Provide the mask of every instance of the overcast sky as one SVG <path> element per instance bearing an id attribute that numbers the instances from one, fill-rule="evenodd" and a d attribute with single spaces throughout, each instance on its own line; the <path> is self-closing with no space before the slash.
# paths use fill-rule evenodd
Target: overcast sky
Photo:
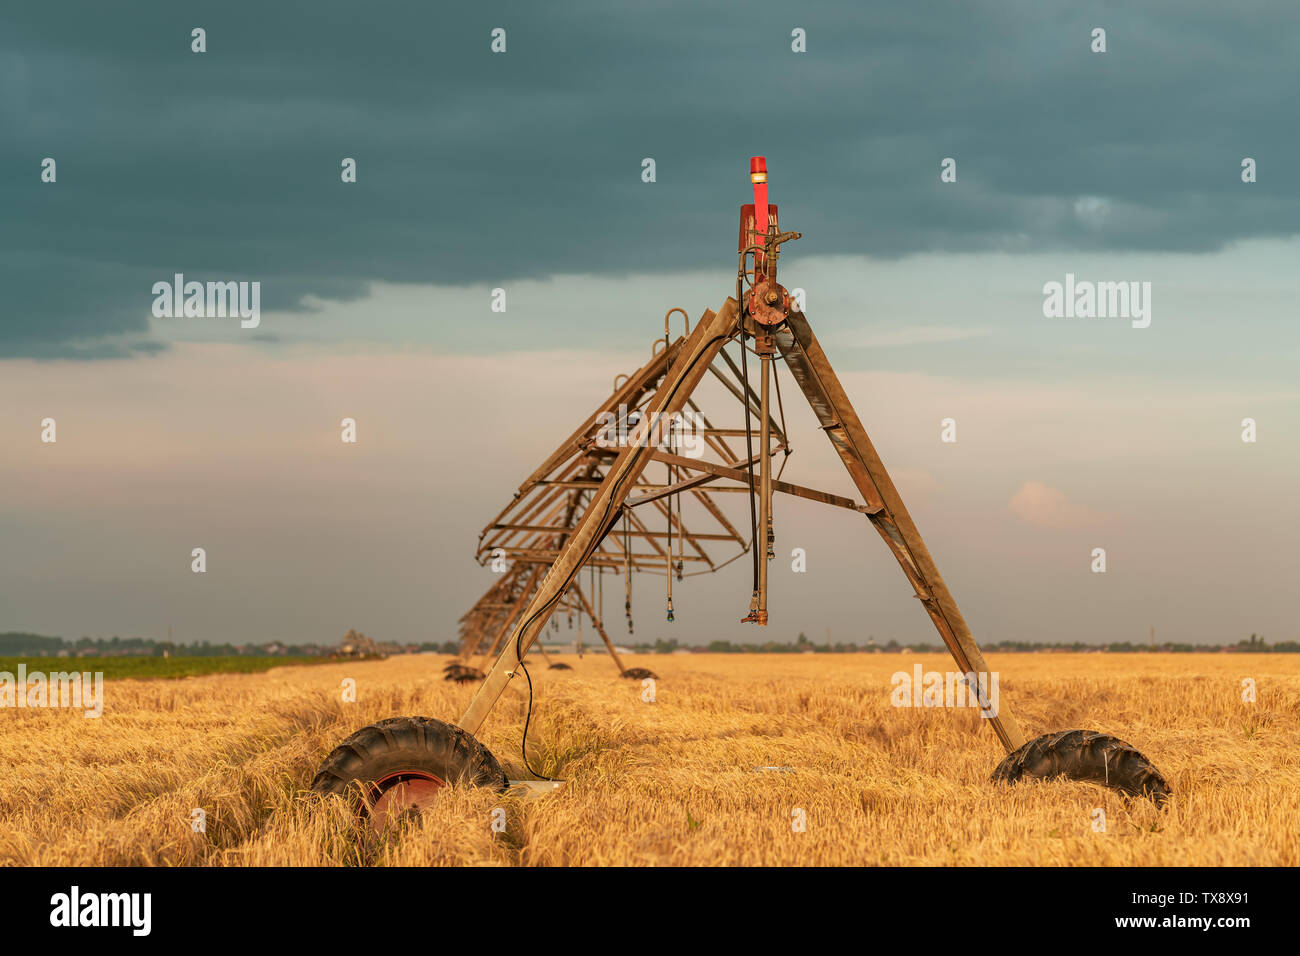
<path id="1" fill-rule="evenodd" d="M 805 233 L 781 257 L 782 281 L 807 290 L 808 312 L 978 638 L 1040 640 L 1176 640 L 1297 639 L 1293 608 L 1300 424 L 1295 107 L 1300 15 L 1291 4 L 785 3 L 139 4 L 51 3 L 4 11 L 0 53 L 0 630 L 192 639 L 334 641 L 350 626 L 392 640 L 443 640 L 492 577 L 471 560 L 478 532 L 546 453 L 604 396 L 614 375 L 643 363 L 668 307 L 717 308 L 733 288 L 738 205 L 749 200 L 748 156 L 766 154 L 783 226 Z M 769 638 L 932 640 L 930 624 L 867 523 L 782 502 Z M 678 623 L 663 623 L 661 581 L 638 586 L 638 636 L 747 639 L 748 578 L 741 561 L 715 582 L 675 589 Z M 233 319 L 154 318 L 152 285 L 179 272 L 188 279 L 260 281 L 262 318 L 254 330 Z M 1044 317 L 1044 285 L 1078 280 L 1151 282 L 1151 323 Z M 811 416 L 792 417 L 792 479 L 848 489 Z M 789 573 L 792 546 L 809 550 L 808 574 Z M 208 548 L 209 572 L 190 573 L 190 548 Z M 359 443 L 338 441 L 343 416 L 358 419 Z M 1108 548 L 1107 574 L 1089 571 L 1091 548 Z M 958 420 L 957 444 L 939 442 L 943 417 Z M 43 418 L 57 419 L 58 443 L 40 442 Z M 506 289 L 506 313 L 489 310 L 493 288 Z M 1258 442 L 1240 440 L 1245 417 L 1257 419 Z M 343 158 L 356 159 L 357 182 L 340 181 Z M 191 52 L 193 28 L 206 30 L 206 53 Z M 956 159 L 956 182 L 940 181 L 943 159 Z M 1106 29 L 1106 53 L 1091 52 L 1095 27 Z M 506 52 L 489 49 L 496 27 L 506 30 Z M 1242 182 L 1244 158 L 1256 161 L 1257 182 Z M 794 29 L 806 31 L 806 53 L 791 50 Z"/>

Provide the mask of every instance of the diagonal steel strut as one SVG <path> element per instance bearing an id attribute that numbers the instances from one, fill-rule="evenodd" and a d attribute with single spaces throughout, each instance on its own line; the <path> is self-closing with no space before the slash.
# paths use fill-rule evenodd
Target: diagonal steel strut
<path id="1" fill-rule="evenodd" d="M 786 323 L 774 331 L 778 349 L 868 505 L 878 507 L 867 515 L 896 558 L 962 673 L 980 675 L 989 673 L 983 656 L 928 550 L 803 313 L 791 312 Z M 1022 729 L 1010 711 L 1000 704 L 997 715 L 987 718 L 1008 754 L 1027 742 Z"/>
<path id="2" fill-rule="evenodd" d="M 627 496 L 654 455 L 653 436 L 645 441 L 632 441 L 618 454 L 579 522 L 557 557 L 458 723 L 468 733 L 475 734 L 517 670 L 521 658 L 535 640 L 588 557 L 618 520 Z M 706 312 L 674 358 L 637 431 L 650 436 L 658 435 L 670 416 L 680 411 L 720 350 L 737 330 L 738 304 L 729 298 L 718 313 Z"/>

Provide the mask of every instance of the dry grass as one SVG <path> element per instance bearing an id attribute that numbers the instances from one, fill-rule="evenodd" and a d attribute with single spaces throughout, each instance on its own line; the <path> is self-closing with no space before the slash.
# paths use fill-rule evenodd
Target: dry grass
<path id="1" fill-rule="evenodd" d="M 89 720 L 68 711 L 0 710 L 0 862 L 22 864 L 395 865 L 835 865 L 1227 865 L 1300 865 L 1300 655 L 994 655 L 1004 706 L 1014 709 L 1030 734 L 1079 726 L 1114 733 L 1143 750 L 1167 776 L 1176 794 L 1167 813 L 1086 784 L 1056 782 L 997 789 L 986 781 L 1001 754 L 992 734 L 972 711 L 899 709 L 889 706 L 890 674 L 920 661 L 926 669 L 947 670 L 950 662 L 936 655 L 774 656 L 660 656 L 627 661 L 659 672 L 657 703 L 643 703 L 639 684 L 616 678 L 608 658 L 588 656 L 569 673 L 532 665 L 538 697 L 528 746 L 534 767 L 570 782 L 560 794 L 528 802 L 474 789 L 446 791 L 435 809 L 374 841 L 362 839 L 339 799 L 321 801 L 304 792 L 325 754 L 353 729 L 386 716 L 420 714 L 455 720 L 475 688 L 441 681 L 442 657 L 422 656 L 167 681 L 108 681 L 103 719 Z M 518 745 L 525 699 L 512 689 L 480 735 L 513 777 L 522 776 Z M 359 703 L 340 703 L 342 678 L 357 679 Z M 488 821 L 495 806 L 507 810 L 507 830 L 493 834 Z M 1243 677 L 1257 680 L 1258 703 L 1240 701 Z M 206 809 L 207 833 L 191 832 L 191 810 Z M 807 832 L 791 832 L 792 809 L 807 812 Z M 1107 832 L 1092 832 L 1092 810 L 1105 809 Z M 774 764 L 794 772 L 754 772 Z"/>

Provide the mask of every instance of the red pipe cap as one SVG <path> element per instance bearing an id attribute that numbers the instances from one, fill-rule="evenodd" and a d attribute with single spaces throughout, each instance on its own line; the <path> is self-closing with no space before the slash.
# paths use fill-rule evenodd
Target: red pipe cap
<path id="1" fill-rule="evenodd" d="M 751 174 L 756 173 L 767 173 L 765 156 L 751 157 L 750 164 L 750 168 Z"/>

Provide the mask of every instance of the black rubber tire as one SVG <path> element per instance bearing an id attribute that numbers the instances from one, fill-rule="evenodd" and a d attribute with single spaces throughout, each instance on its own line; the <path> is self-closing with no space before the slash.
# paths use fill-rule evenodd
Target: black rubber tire
<path id="1" fill-rule="evenodd" d="M 572 670 L 571 666 L 565 663 L 559 662 L 561 663 L 550 664 L 548 669 L 568 670 Z"/>
<path id="2" fill-rule="evenodd" d="M 450 681 L 462 683 L 485 680 L 485 674 L 481 671 L 475 668 L 467 668 L 460 670 L 450 671 L 444 677 L 444 681 Z"/>
<path id="3" fill-rule="evenodd" d="M 1046 778 L 1063 777 L 1099 784 L 1135 797 L 1148 797 L 1158 806 L 1163 806 L 1172 791 L 1165 779 L 1140 752 L 1127 743 L 1112 736 L 1089 730 L 1069 730 L 1040 736 L 1028 742 L 1002 760 L 990 778 L 993 782 L 1014 783 L 1025 777 Z"/>
<path id="4" fill-rule="evenodd" d="M 331 752 L 312 781 L 312 791 L 323 794 L 357 794 L 356 783 L 364 788 L 394 773 L 416 770 L 434 774 L 448 784 L 469 784 L 503 790 L 507 785 L 506 775 L 492 753 L 470 734 L 458 727 L 428 717 L 394 717 L 359 729 Z"/>
<path id="5" fill-rule="evenodd" d="M 644 679 L 658 679 L 656 674 L 648 669 L 640 667 L 633 667 L 623 670 L 620 676 L 627 679 L 639 680 Z"/>

